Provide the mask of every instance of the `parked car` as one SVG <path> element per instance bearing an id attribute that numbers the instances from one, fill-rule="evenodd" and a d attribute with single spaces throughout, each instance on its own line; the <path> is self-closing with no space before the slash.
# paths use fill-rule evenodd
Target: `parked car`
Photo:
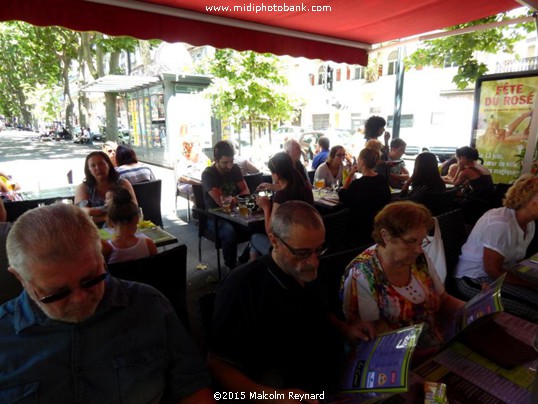
<path id="1" fill-rule="evenodd" d="M 303 127 L 295 126 L 281 126 L 274 130 L 272 134 L 272 141 L 273 145 L 278 145 L 280 149 L 286 141 L 290 139 L 294 139 L 298 140 L 304 131 Z"/>

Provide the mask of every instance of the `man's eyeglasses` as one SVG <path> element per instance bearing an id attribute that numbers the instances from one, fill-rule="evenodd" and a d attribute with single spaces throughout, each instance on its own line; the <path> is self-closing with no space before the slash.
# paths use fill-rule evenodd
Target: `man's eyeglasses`
<path id="1" fill-rule="evenodd" d="M 319 247 L 315 249 L 296 249 L 287 244 L 280 236 L 275 233 L 273 233 L 288 249 L 297 259 L 304 260 L 308 259 L 312 254 L 316 254 L 318 257 L 322 255 L 327 251 L 328 247 L 324 244 Z"/>
<path id="2" fill-rule="evenodd" d="M 407 240 L 401 237 L 402 236 L 397 236 L 408 246 L 415 246 L 420 245 L 422 249 L 423 248 L 426 248 L 432 242 L 426 237 L 419 241 L 413 241 Z"/>
<path id="3" fill-rule="evenodd" d="M 43 297 L 39 297 L 39 295 L 34 290 L 34 293 L 39 301 L 44 304 L 48 304 L 64 299 L 70 295 L 73 291 L 73 289 L 68 289 L 49 295 Z M 81 282 L 80 287 L 78 288 L 84 289 L 88 289 L 96 286 L 106 279 L 108 274 L 109 273 L 105 272 L 92 279 Z"/>

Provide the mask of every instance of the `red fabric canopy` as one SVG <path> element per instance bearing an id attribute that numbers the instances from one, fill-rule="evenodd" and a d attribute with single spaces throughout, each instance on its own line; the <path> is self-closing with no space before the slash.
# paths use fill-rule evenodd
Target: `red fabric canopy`
<path id="1" fill-rule="evenodd" d="M 485 17 L 516 8 L 521 6 L 514 0 L 303 0 L 273 0 L 252 2 L 223 0 L 148 0 L 144 1 L 124 0 L 2 0 L 0 7 L 0 21 L 22 20 L 38 26 L 57 25 L 80 31 L 97 31 L 112 35 L 127 35 L 143 39 L 160 39 L 170 42 L 184 42 L 194 45 L 209 45 L 219 48 L 229 48 L 294 56 L 366 65 L 368 55 L 364 49 L 370 45 L 416 35 Z"/>

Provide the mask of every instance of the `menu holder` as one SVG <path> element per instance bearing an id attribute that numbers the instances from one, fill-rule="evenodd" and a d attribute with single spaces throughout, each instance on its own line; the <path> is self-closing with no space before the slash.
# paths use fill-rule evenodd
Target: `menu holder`
<path id="1" fill-rule="evenodd" d="M 489 316 L 504 311 L 501 299 L 501 287 L 507 274 L 503 274 L 482 291 L 467 302 L 463 307 L 458 310 L 449 323 L 445 333 L 445 341 L 449 341 L 462 331 L 478 320 L 485 319 Z M 479 322 L 473 325 L 478 326 Z"/>
<path id="2" fill-rule="evenodd" d="M 418 324 L 379 335 L 373 340 L 359 344 L 353 354 L 349 356 L 344 369 L 344 376 L 340 387 L 343 393 L 395 393 L 407 391 L 408 375 L 412 354 L 417 344 L 423 325 Z"/>

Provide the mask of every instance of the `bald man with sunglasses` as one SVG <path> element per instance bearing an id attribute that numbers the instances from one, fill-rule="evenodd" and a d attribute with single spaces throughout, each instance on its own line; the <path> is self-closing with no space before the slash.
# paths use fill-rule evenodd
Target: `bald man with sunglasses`
<path id="1" fill-rule="evenodd" d="M 170 304 L 158 291 L 147 285 L 120 280 L 108 275 L 101 251 L 100 241 L 96 227 L 88 216 L 78 207 L 59 203 L 29 211 L 20 217 L 12 227 L 7 240 L 7 252 L 10 270 L 24 287 L 22 294 L 0 306 L 0 403 L 11 403 L 26 399 L 32 402 L 49 403 L 198 403 L 213 402 L 209 388 L 209 378 L 191 340 Z"/>
<path id="2" fill-rule="evenodd" d="M 315 403 L 335 388 L 340 363 L 343 353 L 343 336 L 353 339 L 373 337 L 372 330 L 364 331 L 361 325 L 350 326 L 339 321 L 327 309 L 316 280 L 319 258 L 325 251 L 325 232 L 321 215 L 310 205 L 301 201 L 289 201 L 282 204 L 272 217 L 269 236 L 272 246 L 271 254 L 236 269 L 230 274 L 218 291 L 215 304 L 208 362 L 211 373 L 222 391 L 254 393 L 256 398 L 277 399 L 278 403 L 295 402 Z"/>

